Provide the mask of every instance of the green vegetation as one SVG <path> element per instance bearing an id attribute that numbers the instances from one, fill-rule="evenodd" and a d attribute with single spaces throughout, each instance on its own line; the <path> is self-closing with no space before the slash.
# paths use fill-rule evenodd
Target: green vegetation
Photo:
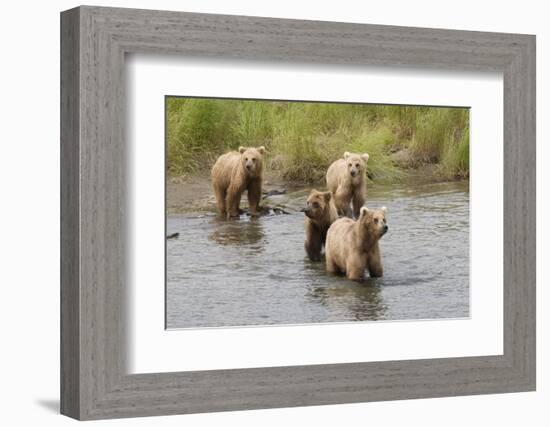
<path id="1" fill-rule="evenodd" d="M 435 165 L 434 172 L 439 178 L 453 179 L 467 177 L 469 172 L 469 110 L 464 108 L 452 108 L 321 103 L 179 98 L 169 97 L 166 102 L 167 114 L 167 164 L 170 175 L 192 174 L 204 169 L 209 170 L 218 155 L 241 146 L 265 146 L 267 150 L 265 163 L 269 172 L 278 174 L 284 179 L 307 182 L 315 182 L 322 179 L 329 164 L 346 152 L 369 152 L 368 173 L 370 179 L 392 181 L 404 176 L 406 169 L 429 164 Z"/>

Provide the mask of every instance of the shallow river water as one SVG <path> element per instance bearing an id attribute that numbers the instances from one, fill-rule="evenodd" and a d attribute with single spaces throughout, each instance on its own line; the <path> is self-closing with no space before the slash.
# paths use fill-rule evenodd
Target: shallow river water
<path id="1" fill-rule="evenodd" d="M 227 221 L 219 220 L 212 213 L 169 215 L 167 219 L 167 234 L 180 232 L 178 239 L 167 239 L 166 328 L 182 328 L 388 320 L 456 318 L 469 316 L 469 194 L 467 181 L 418 185 L 370 186 L 366 206 L 373 207 L 387 206 L 389 231 L 380 242 L 384 271 L 384 277 L 357 283 L 326 273 L 324 263 L 312 263 L 306 256 L 303 248 L 304 234 L 304 216 L 299 212 L 309 191 L 301 190 L 285 195 L 271 197 L 266 202 L 271 205 L 282 204 L 290 213 L 251 219 L 245 216 L 239 220 Z"/>

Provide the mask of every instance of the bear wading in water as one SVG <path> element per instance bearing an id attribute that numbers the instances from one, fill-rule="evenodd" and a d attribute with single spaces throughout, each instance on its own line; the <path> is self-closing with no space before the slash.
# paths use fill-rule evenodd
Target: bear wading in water
<path id="1" fill-rule="evenodd" d="M 327 170 L 326 179 L 328 189 L 332 192 L 337 210 L 339 215 L 344 216 L 357 218 L 366 198 L 366 176 L 365 178 L 366 165 L 369 158 L 368 153 L 360 154 L 345 152 L 343 158 L 334 161 Z M 350 206 L 352 203 L 353 209 Z"/>
<path id="2" fill-rule="evenodd" d="M 242 193 L 246 190 L 249 204 L 249 211 L 251 215 L 258 215 L 262 191 L 263 169 L 262 157 L 265 152 L 265 147 L 261 146 L 256 148 L 252 147 L 239 147 L 238 152 L 230 152 L 222 155 L 218 158 L 211 171 L 212 181 L 218 210 L 221 215 L 230 218 L 239 216 L 240 212 L 239 206 Z"/>
<path id="3" fill-rule="evenodd" d="M 360 281 L 364 278 L 365 268 L 369 271 L 371 277 L 379 277 L 383 276 L 383 270 L 379 245 L 379 239 L 389 230 L 386 221 L 386 208 L 376 209 L 361 207 L 359 219 L 355 221 L 349 218 L 341 218 L 334 222 L 328 230 L 325 249 L 326 268 L 329 273 L 344 273 L 349 280 Z"/>
<path id="4" fill-rule="evenodd" d="M 325 192 L 321 192 L 313 189 L 307 199 L 306 206 L 303 210 L 305 217 L 306 238 L 304 244 L 306 252 L 310 260 L 315 261 L 320 261 L 322 248 L 325 244 L 327 232 L 332 223 L 338 219 L 337 211 L 332 199 L 332 195 L 329 191 Z"/>

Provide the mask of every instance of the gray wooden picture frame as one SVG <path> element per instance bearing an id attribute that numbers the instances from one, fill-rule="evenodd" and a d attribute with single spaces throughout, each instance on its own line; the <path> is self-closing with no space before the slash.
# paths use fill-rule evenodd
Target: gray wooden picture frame
<path id="1" fill-rule="evenodd" d="M 77 420 L 300 406 L 535 390 L 535 36 L 525 35 L 262 18 L 81 6 L 61 13 L 61 412 Z M 196 57 L 239 58 L 325 64 L 407 66 L 455 70 L 490 70 L 504 73 L 504 260 L 503 355 L 433 359 L 129 375 L 126 371 L 125 287 L 127 278 L 125 204 L 126 187 L 124 62 L 126 53 L 176 54 Z"/>

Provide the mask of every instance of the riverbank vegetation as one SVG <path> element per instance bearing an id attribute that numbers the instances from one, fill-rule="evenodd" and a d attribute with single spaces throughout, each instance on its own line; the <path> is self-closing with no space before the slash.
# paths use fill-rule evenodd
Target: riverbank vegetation
<path id="1" fill-rule="evenodd" d="M 371 180 L 395 181 L 406 175 L 408 170 L 432 164 L 434 177 L 441 179 L 467 178 L 469 173 L 469 108 L 457 108 L 294 102 L 186 98 L 166 97 L 167 168 L 170 175 L 175 176 L 198 173 L 209 169 L 219 154 L 244 146 L 266 146 L 265 162 L 268 172 L 287 180 L 306 182 L 316 182 L 322 180 L 329 165 L 346 151 L 362 153 L 369 152 L 368 173 Z"/>

